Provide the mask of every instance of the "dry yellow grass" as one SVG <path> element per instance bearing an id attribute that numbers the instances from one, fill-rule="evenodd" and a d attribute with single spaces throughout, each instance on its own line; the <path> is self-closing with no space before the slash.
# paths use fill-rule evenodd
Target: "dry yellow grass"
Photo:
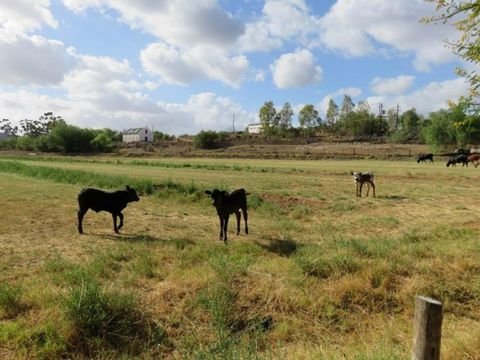
<path id="1" fill-rule="evenodd" d="M 75 328 L 65 315 L 61 300 L 71 286 L 69 269 L 75 266 L 88 269 L 104 288 L 132 292 L 138 299 L 138 307 L 165 329 L 170 344 L 161 348 L 147 347 L 140 352 L 141 357 L 161 356 L 172 358 L 205 356 L 212 359 L 224 351 L 225 357 L 247 357 L 254 353 L 261 357 L 301 359 L 405 359 L 410 357 L 414 296 L 418 293 L 439 298 L 445 303 L 443 355 L 446 359 L 476 359 L 480 351 L 480 249 L 478 211 L 480 195 L 476 187 L 480 176 L 478 169 L 446 169 L 443 163 L 422 165 L 400 161 L 275 161 L 162 159 L 162 163 L 212 165 L 204 168 L 134 165 L 125 159 L 116 163 L 96 162 L 22 161 L 30 166 L 85 170 L 114 175 L 151 179 L 155 182 L 171 180 L 187 184 L 194 183 L 200 191 L 220 185 L 230 189 L 242 186 L 250 193 L 250 235 L 234 236 L 234 216 L 230 223 L 229 245 L 218 241 L 218 219 L 206 196 L 162 195 L 145 196 L 125 209 L 125 226 L 120 236 L 113 233 L 111 215 L 104 213 L 86 213 L 83 237 L 76 232 L 76 196 L 82 187 L 0 172 L 0 282 L 21 286 L 23 310 L 12 319 L 0 311 L 0 356 L 15 358 L 68 356 L 81 357 L 88 356 L 76 347 Z M 357 198 L 349 170 L 373 170 L 376 174 L 377 198 Z M 95 354 L 102 359 L 125 355 L 120 349 L 100 348 Z M 274 325 L 250 334 L 248 328 L 270 316 Z M 37 340 L 40 333 L 49 340 L 44 342 Z M 229 164 L 228 169 L 214 167 Z M 48 327 L 54 321 L 54 331 Z"/>

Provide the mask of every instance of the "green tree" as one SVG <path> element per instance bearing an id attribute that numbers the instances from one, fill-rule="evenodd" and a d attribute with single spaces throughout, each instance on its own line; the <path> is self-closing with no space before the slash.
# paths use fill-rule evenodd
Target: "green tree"
<path id="1" fill-rule="evenodd" d="M 9 119 L 3 119 L 1 120 L 0 121 L 0 130 L 9 136 L 17 136 L 18 132 L 19 131 L 18 126 L 13 126 L 10 121 Z"/>
<path id="2" fill-rule="evenodd" d="M 362 110 L 358 111 L 352 111 L 339 119 L 338 126 L 343 133 L 356 137 L 367 137 L 371 138 L 384 136 L 388 130 L 388 125 L 383 118 L 375 115 L 366 110 Z"/>
<path id="3" fill-rule="evenodd" d="M 350 96 L 346 94 L 344 94 L 344 96 L 341 107 L 340 112 L 340 117 L 343 117 L 349 114 L 354 111 L 355 105 L 352 100 Z"/>
<path id="4" fill-rule="evenodd" d="M 65 153 L 84 153 L 91 152 L 95 149 L 92 145 L 92 141 L 95 137 L 95 132 L 89 129 L 84 129 L 71 125 L 58 125 L 52 129 L 48 137 L 48 143 L 51 149 L 55 149 Z"/>
<path id="5" fill-rule="evenodd" d="M 272 101 L 264 102 L 264 105 L 260 108 L 259 115 L 260 122 L 262 126 L 262 130 L 265 135 L 269 136 L 274 134 L 276 128 L 275 123 L 277 115 L 276 110 Z"/>
<path id="6" fill-rule="evenodd" d="M 298 116 L 299 124 L 302 130 L 302 134 L 306 136 L 312 136 L 314 132 L 315 127 L 319 126 L 321 122 L 321 119 L 318 112 L 312 104 L 306 104 L 300 111 Z"/>
<path id="7" fill-rule="evenodd" d="M 396 109 L 392 108 L 391 108 L 387 110 L 385 118 L 388 125 L 389 133 L 393 133 L 398 130 L 399 120 L 398 115 Z"/>
<path id="8" fill-rule="evenodd" d="M 335 124 L 338 119 L 339 114 L 339 110 L 338 106 L 333 99 L 330 99 L 329 102 L 326 114 L 326 121 L 328 126 L 331 127 Z"/>
<path id="9" fill-rule="evenodd" d="M 436 151 L 446 147 L 450 145 L 455 145 L 456 143 L 455 131 L 453 127 L 452 111 L 442 109 L 436 112 L 430 113 L 429 118 L 428 124 L 423 130 L 423 135 L 427 144 L 431 146 L 434 151 Z"/>
<path id="10" fill-rule="evenodd" d="M 292 120 L 294 113 L 291 107 L 290 103 L 286 102 L 283 107 L 278 113 L 276 118 L 278 119 L 277 132 L 282 135 L 285 135 L 292 126 Z"/>
<path id="11" fill-rule="evenodd" d="M 453 127 L 455 131 L 455 136 L 457 141 L 457 145 L 463 148 L 468 144 L 480 141 L 480 114 L 478 114 L 478 109 L 472 105 L 471 99 L 462 97 L 456 104 L 451 103 L 451 111 L 453 119 Z"/>
<path id="12" fill-rule="evenodd" d="M 157 141 L 162 141 L 174 140 L 175 138 L 175 136 L 173 135 L 169 135 L 169 134 L 158 131 L 154 131 L 154 140 Z"/>
<path id="13" fill-rule="evenodd" d="M 423 119 L 418 115 L 415 109 L 410 109 L 402 114 L 399 120 L 400 122 L 400 127 L 397 131 L 393 133 L 391 138 L 393 142 L 405 143 L 418 142 L 422 140 L 422 129 L 424 125 Z"/>
<path id="14" fill-rule="evenodd" d="M 49 130 L 46 123 L 39 120 L 36 120 L 24 119 L 20 121 L 20 127 L 24 135 L 30 137 L 37 137 L 39 136 L 48 134 Z"/>
<path id="15" fill-rule="evenodd" d="M 425 23 L 452 23 L 460 33 L 459 39 L 452 42 L 447 43 L 455 53 L 468 62 L 477 65 L 480 63 L 480 0 L 456 1 L 458 0 L 425 0 L 436 4 L 436 10 L 441 14 L 437 16 L 428 17 L 421 19 Z M 470 95 L 471 99 L 478 97 L 480 92 L 480 74 L 475 70 L 469 71 L 464 68 L 459 68 L 455 71 L 461 76 L 467 78 L 470 83 L 471 94 Z"/>
<path id="16" fill-rule="evenodd" d="M 95 137 L 91 142 L 91 145 L 93 149 L 99 152 L 107 152 L 111 150 L 112 146 L 112 140 L 108 133 L 102 131 L 102 132 L 98 133 Z"/>

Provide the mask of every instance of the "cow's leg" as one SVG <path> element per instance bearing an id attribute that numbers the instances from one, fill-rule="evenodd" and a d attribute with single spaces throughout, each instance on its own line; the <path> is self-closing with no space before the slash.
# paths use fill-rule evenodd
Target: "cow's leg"
<path id="1" fill-rule="evenodd" d="M 119 230 L 123 227 L 124 223 L 124 217 L 122 213 L 120 213 L 122 212 L 118 213 L 118 217 L 120 218 L 120 223 L 118 227 L 118 231 Z"/>
<path id="2" fill-rule="evenodd" d="M 116 213 L 112 213 L 113 224 L 115 233 L 119 233 L 117 225 L 117 215 Z"/>
<path id="3" fill-rule="evenodd" d="M 80 208 L 77 213 L 78 221 L 78 232 L 81 234 L 83 234 L 83 227 L 82 225 L 83 219 L 85 215 L 88 210 L 88 208 Z"/>
<path id="4" fill-rule="evenodd" d="M 364 183 L 362 182 L 360 182 L 359 191 L 359 195 L 357 196 L 361 197 L 362 195 L 362 191 Z M 368 192 L 367 195 L 368 197 Z"/>
<path id="5" fill-rule="evenodd" d="M 245 207 L 246 208 L 242 208 L 242 211 L 245 224 L 245 233 L 248 234 L 248 217 L 247 208 Z"/>
<path id="6" fill-rule="evenodd" d="M 223 240 L 223 234 L 224 220 L 222 216 L 220 215 L 219 214 L 220 226 L 220 230 L 219 239 L 222 240 Z"/>
<path id="7" fill-rule="evenodd" d="M 241 215 L 239 210 L 236 210 L 235 213 L 237 221 L 237 235 L 239 235 L 240 231 L 240 223 Z"/>
<path id="8" fill-rule="evenodd" d="M 372 180 L 370 183 L 372 187 L 373 197 L 375 197 L 376 196 L 375 191 L 375 185 Z"/>
<path id="9" fill-rule="evenodd" d="M 224 219 L 223 237 L 224 242 L 228 241 L 227 240 L 227 231 L 229 218 L 229 214 L 226 214 L 226 215 Z"/>

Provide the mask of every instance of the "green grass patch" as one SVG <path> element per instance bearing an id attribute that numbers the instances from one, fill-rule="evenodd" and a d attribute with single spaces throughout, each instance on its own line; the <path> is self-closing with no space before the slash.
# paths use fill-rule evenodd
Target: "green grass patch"
<path id="1" fill-rule="evenodd" d="M 4 318 L 12 318 L 23 312 L 26 306 L 21 300 L 23 294 L 23 290 L 21 286 L 16 284 L 11 284 L 5 281 L 0 283 L 0 308 L 2 311 Z"/>

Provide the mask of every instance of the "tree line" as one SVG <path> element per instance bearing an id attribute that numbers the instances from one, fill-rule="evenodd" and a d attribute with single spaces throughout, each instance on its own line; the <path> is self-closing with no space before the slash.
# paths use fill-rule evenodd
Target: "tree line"
<path id="1" fill-rule="evenodd" d="M 308 104 L 302 107 L 298 114 L 299 127 L 295 128 L 292 124 L 295 113 L 288 102 L 278 111 L 272 101 L 265 102 L 258 112 L 263 132 L 261 136 L 268 138 L 275 137 L 287 138 L 304 137 L 312 138 L 319 135 L 329 134 L 354 140 L 368 141 L 378 140 L 396 143 L 422 143 L 430 145 L 433 150 L 451 147 L 466 147 L 467 145 L 480 144 L 480 107 L 473 102 L 471 98 L 461 98 L 458 102 L 450 104 L 449 108 L 430 113 L 427 117 L 420 115 L 414 108 L 401 113 L 393 109 L 374 114 L 367 101 L 361 101 L 356 105 L 349 96 L 345 94 L 341 106 L 330 100 L 324 121 L 320 116 L 314 105 Z M 71 153 L 110 152 L 122 140 L 122 132 L 110 129 L 87 129 L 68 124 L 61 116 L 55 116 L 52 112 L 43 114 L 38 120 L 21 120 L 19 126 L 15 126 L 7 119 L 0 120 L 0 130 L 10 136 L 7 140 L 0 141 L 0 148 L 30 151 Z M 221 147 L 228 143 L 228 132 L 202 131 L 192 138 L 194 145 L 199 148 L 210 149 Z M 174 136 L 155 131 L 153 136 L 156 141 L 175 140 Z"/>
<path id="2" fill-rule="evenodd" d="M 7 149 L 15 149 L 27 151 L 74 153 L 105 152 L 111 151 L 114 142 L 121 141 L 122 133 L 111 129 L 87 129 L 68 124 L 61 116 L 55 116 L 53 113 L 49 112 L 40 116 L 38 120 L 25 119 L 20 121 L 20 125 L 13 125 L 9 119 L 4 119 L 0 120 L 0 131 L 4 132 L 9 138 L 0 142 L 0 148 Z"/>
<path id="3" fill-rule="evenodd" d="M 259 111 L 259 117 L 263 135 L 269 137 L 275 136 L 284 137 L 306 136 L 310 137 L 323 132 L 351 138 L 355 140 L 382 140 L 397 143 L 424 143 L 429 145 L 434 149 L 444 148 L 452 146 L 464 147 L 469 144 L 480 144 L 480 107 L 473 102 L 471 98 L 460 98 L 457 103 L 451 103 L 449 108 L 430 113 L 427 117 L 421 115 L 413 108 L 401 113 L 397 109 L 383 110 L 381 106 L 377 114 L 373 113 L 368 102 L 365 100 L 355 104 L 349 95 L 345 95 L 340 107 L 330 98 L 324 121 L 320 117 L 313 104 L 306 104 L 298 113 L 299 128 L 294 128 L 292 124 L 294 113 L 289 103 L 285 103 L 283 107 L 277 111 L 272 101 L 266 101 Z"/>
<path id="4" fill-rule="evenodd" d="M 47 112 L 40 116 L 38 120 L 25 119 L 20 121 L 18 125 L 13 125 L 9 119 L 4 119 L 0 120 L 0 131 L 6 135 L 7 139 L 0 141 L 0 149 L 47 152 L 74 153 L 82 153 L 109 152 L 113 151 L 118 144 L 122 142 L 123 135 L 121 131 L 113 130 L 108 128 L 98 129 L 81 128 L 67 123 L 61 116 L 56 116 L 51 112 Z M 154 131 L 154 141 L 168 141 L 175 140 L 175 136 L 158 131 Z"/>

